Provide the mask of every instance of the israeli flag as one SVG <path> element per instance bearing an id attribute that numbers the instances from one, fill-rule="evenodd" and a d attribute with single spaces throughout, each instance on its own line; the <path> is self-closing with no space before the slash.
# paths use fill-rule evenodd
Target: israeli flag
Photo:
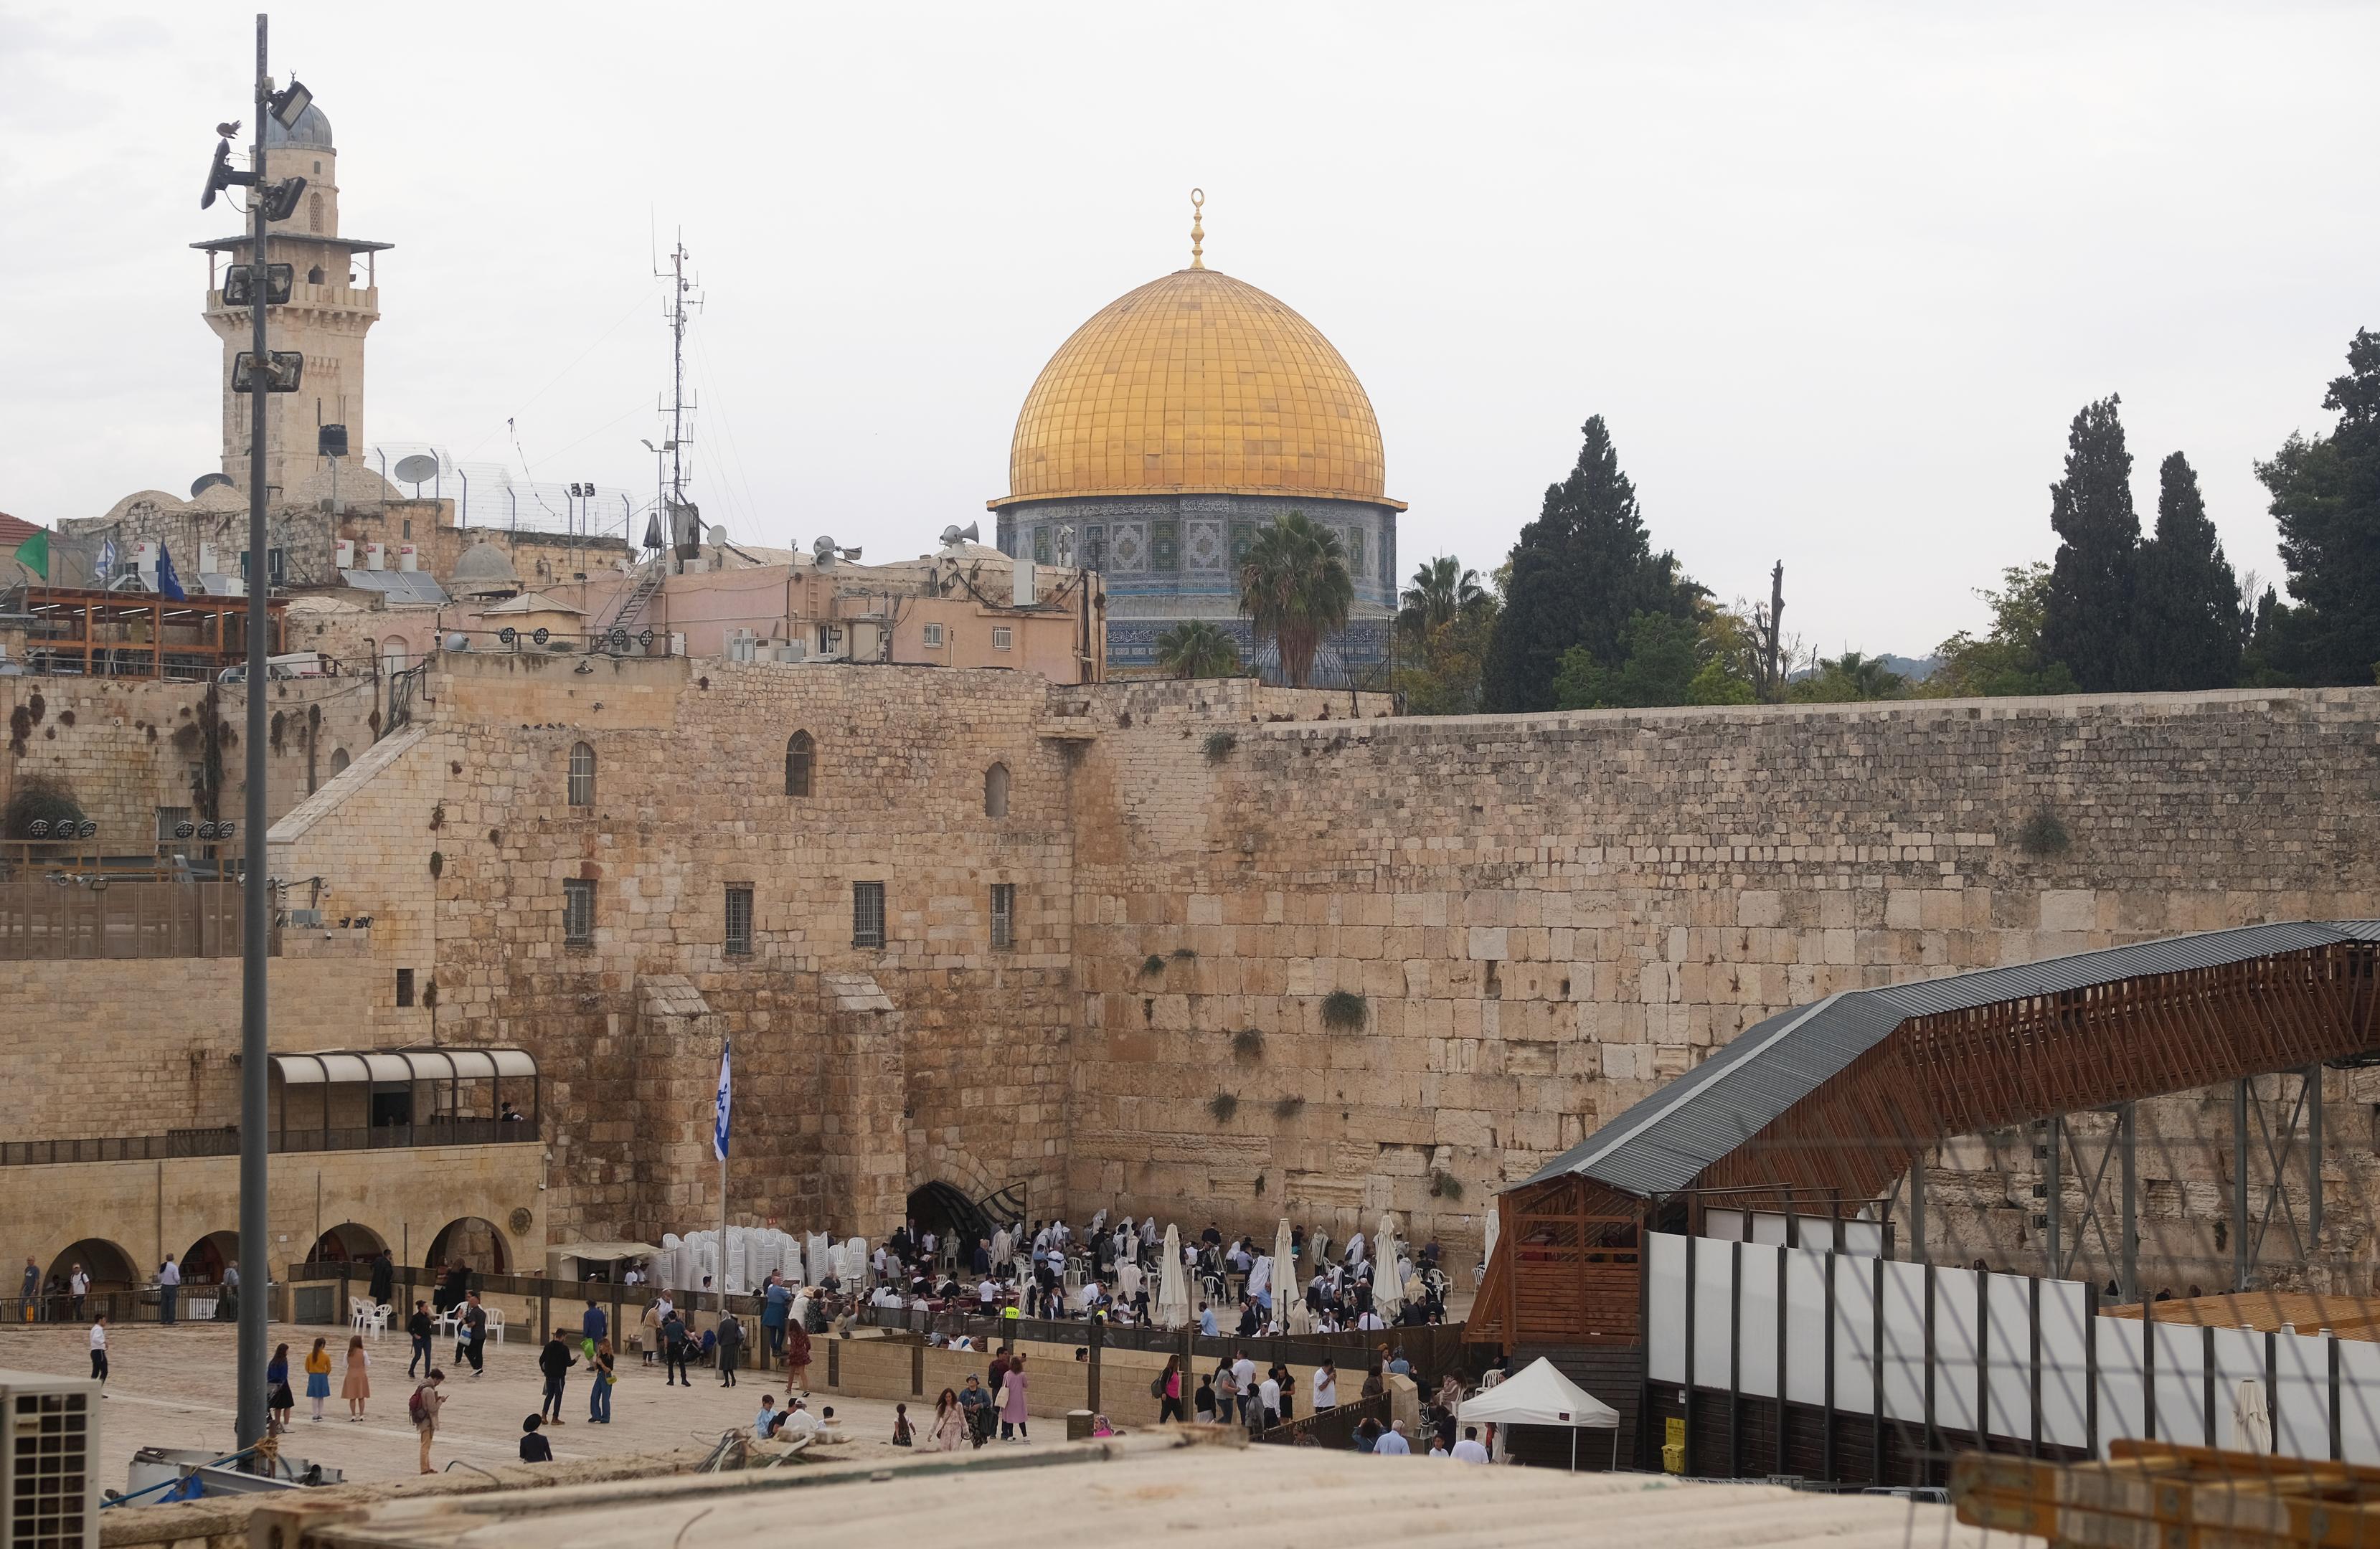
<path id="1" fill-rule="evenodd" d="M 117 558 L 117 549 L 112 537 L 103 539 L 100 547 L 94 567 L 94 582 L 99 588 L 104 589 L 113 576 Z"/>
<path id="2" fill-rule="evenodd" d="M 732 1107 L 731 1043 L 723 1042 L 716 1101 L 714 1137 L 715 1158 L 724 1163 L 729 1155 L 731 1110 Z"/>

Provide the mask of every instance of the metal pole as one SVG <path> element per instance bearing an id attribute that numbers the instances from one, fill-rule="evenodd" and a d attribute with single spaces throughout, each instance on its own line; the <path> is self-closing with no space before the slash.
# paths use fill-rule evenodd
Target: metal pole
<path id="1" fill-rule="evenodd" d="M 256 18 L 253 166 L 255 181 L 249 188 L 252 340 L 249 551 L 245 823 L 247 859 L 243 895 L 239 1255 L 243 1295 L 239 1302 L 236 1383 L 236 1436 L 239 1447 L 252 1446 L 267 1434 L 264 1376 L 270 1272 L 268 1263 L 268 1164 L 265 1128 L 268 1097 L 266 830 L 268 823 L 265 756 L 267 628 L 272 577 L 265 563 L 268 389 L 267 307 L 270 293 L 265 220 L 265 147 L 270 90 L 267 70 L 268 17 Z"/>
<path id="2" fill-rule="evenodd" d="M 2061 1169 L 2064 1130 L 2062 1117 L 2052 1117 L 2046 1123 L 2046 1158 L 2044 1171 L 2047 1259 L 2047 1274 L 2052 1277 L 2062 1277 L 2064 1271 L 2062 1256 L 2062 1183 Z"/>
<path id="3" fill-rule="evenodd" d="M 2136 1146 L 2136 1104 L 2128 1100 L 2120 1106 L 2119 1117 L 2120 1148 L 2120 1220 L 2119 1267 L 2121 1297 L 2128 1305 L 2143 1302 L 2138 1284 L 2138 1241 Z"/>
<path id="4" fill-rule="evenodd" d="M 2245 1077 L 2234 1082 L 2234 1175 L 2231 1207 L 2231 1240 L 2233 1263 L 2233 1292 L 2245 1290 L 2249 1269 L 2247 1230 L 2249 1208 L 2248 1083 Z"/>
<path id="5" fill-rule="evenodd" d="M 2318 1062 L 2308 1067 L 2305 1074 L 2306 1091 L 2308 1146 L 2309 1228 L 2306 1246 L 2309 1256 L 2320 1254 L 2324 1208 L 2323 1065 Z"/>

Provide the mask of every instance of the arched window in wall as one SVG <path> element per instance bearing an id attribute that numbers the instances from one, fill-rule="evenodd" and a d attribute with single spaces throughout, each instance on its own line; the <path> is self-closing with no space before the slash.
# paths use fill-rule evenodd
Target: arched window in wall
<path id="1" fill-rule="evenodd" d="M 334 778 L 350 765 L 349 754 L 343 748 L 335 748 L 332 756 L 329 767 L 331 775 Z"/>
<path id="2" fill-rule="evenodd" d="M 807 731 L 797 731 L 789 738 L 785 755 L 785 791 L 788 797 L 808 798 L 814 793 L 815 742 Z"/>
<path id="3" fill-rule="evenodd" d="M 574 744 L 569 756 L 567 787 L 568 804 L 573 806 L 591 806 L 595 798 L 596 758 L 594 751 L 589 744 L 582 742 Z"/>
<path id="4" fill-rule="evenodd" d="M 986 770 L 984 781 L 984 808 L 986 816 L 992 818 L 1004 818 L 1008 814 L 1011 779 L 1007 766 L 1002 762 L 996 762 Z"/>
<path id="5" fill-rule="evenodd" d="M 323 229 L 323 201 L 320 193 L 309 195 L 309 229 L 310 233 L 321 234 Z"/>

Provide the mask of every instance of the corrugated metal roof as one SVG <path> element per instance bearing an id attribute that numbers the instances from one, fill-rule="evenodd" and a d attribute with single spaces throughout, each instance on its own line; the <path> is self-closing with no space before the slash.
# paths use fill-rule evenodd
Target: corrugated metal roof
<path id="1" fill-rule="evenodd" d="M 2349 940 L 2380 940 L 2380 921 L 2275 923 L 2192 935 L 1866 990 L 1846 992 L 1771 1016 L 1742 1033 L 1708 1059 L 1634 1105 L 1524 1180 L 1523 1186 L 1579 1173 L 1639 1197 L 1682 1188 L 1890 1035 L 1908 1018 L 1964 1010 L 2140 977 L 2214 967 Z"/>

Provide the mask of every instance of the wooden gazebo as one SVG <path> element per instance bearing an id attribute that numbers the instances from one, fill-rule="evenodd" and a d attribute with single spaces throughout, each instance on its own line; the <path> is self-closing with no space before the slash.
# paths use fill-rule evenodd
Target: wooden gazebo
<path id="1" fill-rule="evenodd" d="M 32 586 L 24 589 L 20 611 L 31 617 L 25 650 L 36 671 L 128 677 L 203 680 L 245 662 L 249 599 L 195 596 L 177 600 L 152 592 Z M 268 600 L 268 633 L 273 653 L 282 650 L 285 603 Z"/>

